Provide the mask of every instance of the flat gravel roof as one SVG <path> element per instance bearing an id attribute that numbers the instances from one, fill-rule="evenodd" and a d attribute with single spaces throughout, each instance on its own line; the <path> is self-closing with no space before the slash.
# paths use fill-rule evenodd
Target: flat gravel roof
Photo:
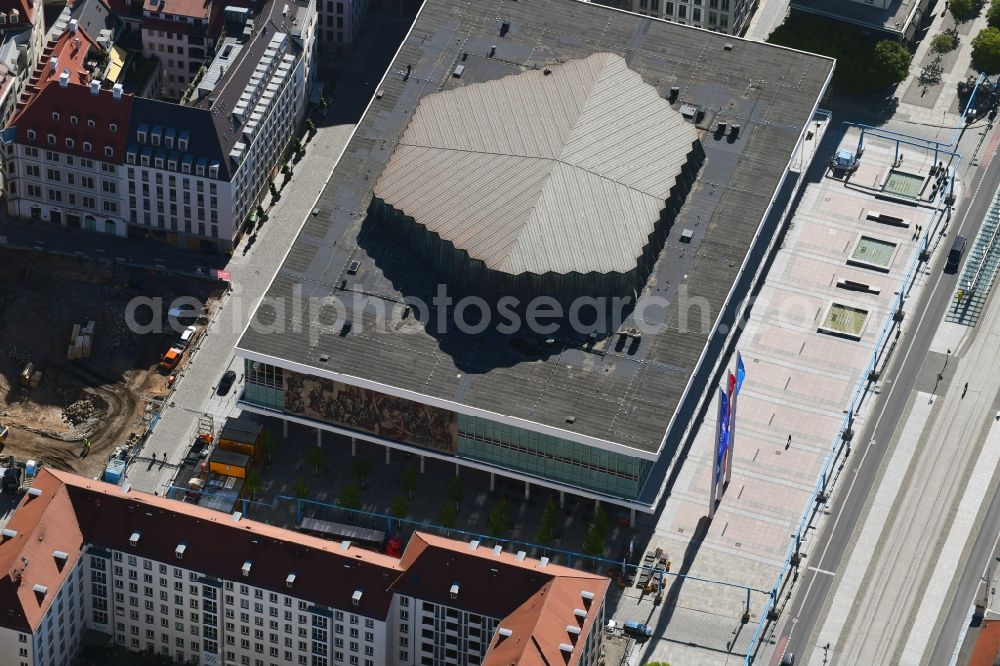
<path id="1" fill-rule="evenodd" d="M 696 306 L 686 327 L 679 315 L 679 302 L 702 298 L 709 306 L 709 322 L 714 325 L 786 170 L 792 152 L 832 72 L 833 60 L 569 0 L 427 0 L 333 173 L 237 347 L 238 354 L 300 369 L 314 369 L 393 394 L 449 404 L 458 411 L 500 415 L 556 428 L 581 441 L 594 438 L 635 450 L 637 455 L 655 455 L 712 331 L 697 324 L 702 310 Z M 706 158 L 676 219 L 642 295 L 669 299 L 669 306 L 645 310 L 643 321 L 663 326 L 637 340 L 615 335 L 596 342 L 559 333 L 551 337 L 490 331 L 476 335 L 422 326 L 404 314 L 404 298 L 418 297 L 429 303 L 442 278 L 392 233 L 364 221 L 374 187 L 421 100 L 426 95 L 597 54 L 616 53 L 664 98 L 674 85 L 681 89 L 674 108 L 693 104 L 705 112 L 698 125 Z M 333 308 L 312 310 L 309 299 L 349 300 L 360 295 L 390 310 L 390 320 L 379 326 L 373 308 L 353 318 L 349 329 L 334 325 Z M 737 139 L 715 131 L 719 121 L 742 127 Z"/>

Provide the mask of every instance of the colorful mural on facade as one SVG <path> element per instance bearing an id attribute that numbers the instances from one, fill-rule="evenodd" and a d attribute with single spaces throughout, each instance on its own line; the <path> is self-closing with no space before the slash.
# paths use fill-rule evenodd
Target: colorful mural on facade
<path id="1" fill-rule="evenodd" d="M 457 437 L 457 416 L 453 412 L 331 380 L 308 376 L 284 370 L 284 412 L 293 414 L 376 435 L 388 439 L 407 443 L 445 453 L 455 454 Z"/>

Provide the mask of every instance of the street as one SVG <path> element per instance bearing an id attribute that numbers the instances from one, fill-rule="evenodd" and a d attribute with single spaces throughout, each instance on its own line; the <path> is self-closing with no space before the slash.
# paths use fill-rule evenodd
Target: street
<path id="1" fill-rule="evenodd" d="M 956 288 L 957 276 L 942 273 L 944 251 L 933 256 L 926 288 L 904 327 L 900 346 L 885 375 L 885 386 L 866 429 L 855 436 L 855 446 L 842 476 L 849 484 L 835 495 L 821 533 L 806 548 L 806 557 L 792 601 L 785 613 L 771 662 L 776 664 L 782 653 L 792 653 L 806 663 L 945 663 L 968 611 L 982 565 L 969 565 L 975 576 L 963 576 L 935 642 L 931 660 L 905 653 L 911 608 L 914 615 L 930 575 L 950 581 L 953 571 L 933 568 L 959 497 L 963 454 L 978 448 L 981 434 L 973 427 L 992 418 L 994 397 L 985 375 L 991 366 L 981 354 L 996 346 L 989 328 L 997 308 L 993 305 L 975 330 L 963 365 L 957 355 L 933 353 L 932 344 Z M 877 534 L 870 570 L 882 573 L 849 600 L 856 604 L 867 598 L 870 605 L 851 606 L 841 631 L 824 630 L 833 609 L 833 596 L 842 583 L 847 558 L 861 551 L 862 516 L 871 517 L 874 489 L 880 476 L 883 484 L 905 470 L 886 470 L 887 459 L 906 428 L 904 417 L 922 411 L 913 391 L 928 373 L 946 375 L 945 385 L 939 387 L 937 410 L 945 412 L 944 436 L 936 442 L 948 442 L 948 446 L 930 446 L 913 459 L 922 461 L 904 480 L 914 497 L 912 503 L 896 497 L 888 525 Z M 975 194 L 960 205 L 948 238 L 960 233 L 973 240 L 1000 183 L 1000 161 L 992 160 L 977 180 L 966 187 Z M 950 373 L 985 389 L 964 400 L 962 385 Z M 985 544 L 977 549 L 986 550 L 994 541 L 986 531 L 979 534 Z M 916 525 L 925 526 L 939 515 L 929 534 L 912 528 Z M 916 429 L 915 436 L 925 441 L 930 426 Z M 961 428 L 966 437 L 957 439 L 951 431 Z M 853 576 L 865 577 L 865 571 L 852 571 Z M 903 598 L 891 594 L 898 589 Z"/>

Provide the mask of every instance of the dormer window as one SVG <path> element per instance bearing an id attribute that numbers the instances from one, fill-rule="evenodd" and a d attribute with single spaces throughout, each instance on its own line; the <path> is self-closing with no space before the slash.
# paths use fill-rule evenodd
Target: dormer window
<path id="1" fill-rule="evenodd" d="M 157 133 L 155 133 L 151 135 L 152 139 L 152 143 L 155 147 L 156 146 L 160 145 L 160 135 Z"/>
<path id="2" fill-rule="evenodd" d="M 127 153 L 127 163 L 133 165 L 135 164 L 135 153 L 131 151 Z"/>
<path id="3" fill-rule="evenodd" d="M 27 138 L 32 141 L 36 140 L 37 135 L 35 131 L 29 129 L 27 132 Z"/>
<path id="4" fill-rule="evenodd" d="M 196 175 L 200 176 L 204 176 L 204 165 L 200 164 L 196 166 Z"/>
<path id="5" fill-rule="evenodd" d="M 168 168 L 173 171 L 176 171 L 177 167 L 177 163 L 176 160 L 168 160 Z"/>
<path id="6" fill-rule="evenodd" d="M 117 124 L 115 123 L 110 123 L 109 125 L 109 129 L 111 133 L 116 133 L 117 131 Z"/>
<path id="7" fill-rule="evenodd" d="M 183 151 L 187 151 L 188 147 L 188 137 L 183 136 L 178 139 L 178 146 L 179 150 Z"/>
<path id="8" fill-rule="evenodd" d="M 79 120 L 77 116 L 75 115 L 71 115 L 70 118 L 70 124 L 73 125 L 77 125 Z"/>
<path id="9" fill-rule="evenodd" d="M 83 142 L 83 150 L 88 153 L 91 152 L 92 148 L 92 144 L 89 142 L 84 141 L 86 142 Z"/>
<path id="10" fill-rule="evenodd" d="M 217 178 L 218 176 L 218 169 L 219 169 L 218 165 L 211 165 L 209 169 L 209 173 L 210 177 Z"/>
<path id="11" fill-rule="evenodd" d="M 149 156 L 147 155 L 142 155 L 141 158 L 141 165 L 144 166 L 149 166 Z"/>
<path id="12" fill-rule="evenodd" d="M 71 138 L 66 138 L 65 140 L 66 148 L 69 149 L 73 149 L 75 144 L 75 141 Z"/>
<path id="13" fill-rule="evenodd" d="M 54 121 L 58 121 L 60 120 L 60 116 L 59 112 L 54 111 L 53 113 L 52 111 L 52 120 Z"/>
<path id="14" fill-rule="evenodd" d="M 114 152 L 113 147 L 109 146 L 105 146 L 105 155 L 108 157 L 112 157 L 114 156 Z"/>
<path id="15" fill-rule="evenodd" d="M 97 127 L 96 126 L 96 122 L 95 120 L 91 118 L 92 119 L 88 119 L 87 123 L 88 127 L 93 128 Z"/>
<path id="16" fill-rule="evenodd" d="M 164 161 L 162 157 L 156 157 L 155 160 L 155 167 L 159 169 L 162 169 L 164 165 Z"/>
<path id="17" fill-rule="evenodd" d="M 47 135 L 47 141 L 49 145 L 55 145 L 57 140 L 55 135 L 51 133 Z"/>
<path id="18" fill-rule="evenodd" d="M 8 23 L 7 22 L 7 18 L 6 14 L 2 13 L 0 13 L 0 25 Z"/>
<path id="19" fill-rule="evenodd" d="M 183 163 L 182 164 L 182 173 L 187 174 L 191 174 L 190 163 L 185 162 Z"/>
<path id="20" fill-rule="evenodd" d="M 140 143 L 145 143 L 146 141 L 146 134 L 145 130 L 139 130 L 137 134 L 139 144 Z"/>

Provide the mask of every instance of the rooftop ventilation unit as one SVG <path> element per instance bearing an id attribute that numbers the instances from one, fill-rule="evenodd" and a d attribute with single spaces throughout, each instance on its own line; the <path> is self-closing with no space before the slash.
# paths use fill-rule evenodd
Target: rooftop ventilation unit
<path id="1" fill-rule="evenodd" d="M 112 89 L 113 95 L 114 100 L 121 100 L 123 93 L 123 87 L 121 83 L 115 83 Z"/>
<path id="2" fill-rule="evenodd" d="M 27 490 L 28 496 L 35 497 L 39 497 L 42 495 L 42 491 L 40 488 L 32 487 Z"/>
<path id="3" fill-rule="evenodd" d="M 129 543 L 132 547 L 136 546 L 141 536 L 140 532 L 134 531 L 131 535 L 129 539 Z"/>
<path id="4" fill-rule="evenodd" d="M 570 644 L 565 643 L 561 643 L 559 646 L 560 651 L 568 653 L 572 653 L 574 647 Z"/>
<path id="5" fill-rule="evenodd" d="M 589 591 L 583 590 L 580 594 L 583 599 L 588 602 L 593 601 L 594 597 L 594 593 Z"/>
<path id="6" fill-rule="evenodd" d="M 37 594 L 43 596 L 47 594 L 48 588 L 44 585 L 39 584 L 35 584 L 32 589 Z"/>
<path id="7" fill-rule="evenodd" d="M 740 125 L 734 123 L 730 130 L 730 137 L 734 139 L 738 138 L 740 131 Z"/>
<path id="8" fill-rule="evenodd" d="M 587 616 L 587 611 L 583 609 L 578 608 L 574 608 L 574 616 L 578 618 L 586 618 Z"/>
<path id="9" fill-rule="evenodd" d="M 453 71 L 453 76 L 456 78 L 460 78 L 464 72 L 465 66 L 463 65 L 457 65 Z"/>
<path id="10" fill-rule="evenodd" d="M 680 88 L 677 86 L 672 86 L 669 92 L 668 99 L 671 103 L 675 101 L 679 98 Z"/>
<path id="11" fill-rule="evenodd" d="M 571 625 L 566 625 L 566 632 L 574 636 L 579 636 L 581 633 L 581 628 Z"/>
<path id="12" fill-rule="evenodd" d="M 10 539 L 16 537 L 18 533 L 16 530 L 6 528 L 0 531 L 0 535 L 5 539 Z"/>
<path id="13" fill-rule="evenodd" d="M 100 85 L 101 85 L 99 80 L 92 80 L 90 86 L 90 91 L 92 95 L 98 95 L 100 91 Z"/>
<path id="14" fill-rule="evenodd" d="M 506 638 L 510 637 L 512 634 L 512 630 L 504 627 L 499 627 L 498 632 L 499 636 Z"/>
<path id="15" fill-rule="evenodd" d="M 68 553 L 64 551 L 56 550 L 53 553 L 53 557 L 58 560 L 65 562 L 68 558 Z"/>
<path id="16" fill-rule="evenodd" d="M 509 32 L 510 28 L 510 21 L 506 20 L 502 22 L 500 29 L 500 36 L 503 37 Z"/>

